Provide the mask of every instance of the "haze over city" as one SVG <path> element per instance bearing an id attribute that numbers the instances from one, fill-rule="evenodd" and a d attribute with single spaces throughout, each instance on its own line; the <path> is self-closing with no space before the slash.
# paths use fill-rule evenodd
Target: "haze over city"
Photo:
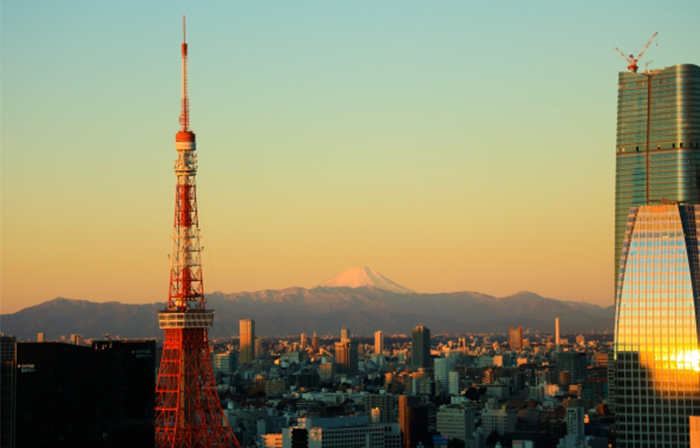
<path id="1" fill-rule="evenodd" d="M 656 30 L 660 35 L 644 56 L 652 68 L 697 61 L 699 2 L 674 2 L 660 11 L 657 3 L 617 2 L 498 4 L 376 2 L 160 4 L 69 2 L 3 3 L 0 35 L 2 42 L 2 214 L 1 281 L 2 313 L 11 313 L 59 296 L 100 302 L 149 303 L 166 300 L 173 207 L 172 141 L 178 121 L 180 15 L 187 12 L 190 30 L 192 127 L 199 139 L 199 201 L 206 292 L 312 287 L 352 266 L 370 266 L 402 286 L 418 292 L 476 291 L 501 297 L 525 289 L 547 297 L 607 305 L 613 304 L 613 220 L 617 75 L 627 65 L 614 48 L 637 54 Z"/>

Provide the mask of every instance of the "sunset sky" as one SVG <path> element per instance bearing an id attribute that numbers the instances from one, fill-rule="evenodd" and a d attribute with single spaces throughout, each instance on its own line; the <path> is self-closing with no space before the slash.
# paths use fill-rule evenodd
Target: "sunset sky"
<path id="1" fill-rule="evenodd" d="M 59 296 L 101 302 L 147 303 L 166 300 L 174 203 L 174 135 L 179 127 L 181 15 L 187 13 L 190 56 L 191 123 L 198 140 L 199 168 L 197 177 L 206 292 L 314 287 L 351 266 L 369 266 L 396 282 L 418 292 L 476 291 L 501 297 L 525 289 L 551 298 L 613 304 L 613 224 L 617 75 L 627 65 L 614 48 L 637 54 L 655 31 L 660 33 L 643 58 L 653 69 L 680 63 L 700 64 L 699 1 L 612 2 L 318 1 L 183 2 L 7 1 L 1 7 L 1 198 L 0 311 L 8 314 Z"/>

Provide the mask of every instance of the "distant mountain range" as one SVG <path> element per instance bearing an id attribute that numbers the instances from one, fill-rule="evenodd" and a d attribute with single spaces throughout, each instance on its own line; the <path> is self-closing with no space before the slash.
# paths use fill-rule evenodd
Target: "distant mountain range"
<path id="1" fill-rule="evenodd" d="M 613 330 L 613 306 L 605 308 L 591 304 L 550 299 L 525 291 L 499 298 L 475 292 L 459 292 L 432 294 L 414 293 L 368 268 L 352 268 L 355 274 L 346 272 L 312 289 L 297 287 L 284 289 L 226 294 L 219 292 L 206 295 L 207 308 L 215 310 L 215 322 L 209 334 L 214 337 L 239 335 L 239 319 L 249 318 L 256 320 L 256 334 L 263 336 L 291 335 L 301 333 L 338 334 L 344 324 L 354 335 L 369 335 L 378 330 L 388 333 L 409 333 L 417 325 L 427 325 L 434 333 L 507 332 L 510 326 L 522 326 L 533 331 L 553 332 L 555 318 L 560 317 L 562 333 Z M 157 312 L 165 307 L 165 303 L 142 304 L 136 305 L 113 302 L 99 303 L 61 298 L 57 298 L 18 312 L 1 316 L 2 333 L 35 339 L 38 332 L 45 332 L 47 340 L 77 332 L 88 337 L 102 337 L 104 333 L 125 338 L 163 337 L 157 323 Z M 393 289 L 382 289 L 374 284 Z"/>

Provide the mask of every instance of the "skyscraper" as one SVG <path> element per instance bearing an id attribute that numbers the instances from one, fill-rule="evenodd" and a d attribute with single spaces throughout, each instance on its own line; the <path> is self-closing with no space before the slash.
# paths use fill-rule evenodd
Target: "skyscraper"
<path id="1" fill-rule="evenodd" d="M 517 327 L 510 327 L 510 349 L 514 351 L 518 350 L 522 350 L 523 346 L 523 326 Z"/>
<path id="2" fill-rule="evenodd" d="M 383 333 L 382 331 L 379 331 L 375 332 L 375 346 L 374 348 L 375 354 L 380 354 L 383 352 L 384 340 Z"/>
<path id="3" fill-rule="evenodd" d="M 622 246 L 630 207 L 659 202 L 663 199 L 695 203 L 700 203 L 700 115 L 700 66 L 684 64 L 644 73 L 619 72 L 616 161 L 615 245 L 615 278 L 617 283 Z"/>
<path id="4" fill-rule="evenodd" d="M 412 359 L 411 363 L 413 367 L 429 367 L 432 365 L 432 361 L 430 347 L 430 331 L 429 327 L 419 326 L 413 329 L 412 337 L 411 358 Z"/>
<path id="5" fill-rule="evenodd" d="M 240 319 L 239 324 L 240 347 L 239 354 L 239 365 L 243 365 L 252 362 L 255 358 L 255 321 L 251 319 Z"/>
<path id="6" fill-rule="evenodd" d="M 345 339 L 335 343 L 335 348 L 334 361 L 336 373 L 341 374 L 346 374 L 349 376 L 353 376 L 357 374 L 358 364 L 358 347 L 357 343 L 353 342 L 349 339 Z"/>
<path id="7" fill-rule="evenodd" d="M 614 357 L 617 423 L 616 428 L 617 446 L 621 448 L 640 447 L 689 447 L 689 415 L 700 415 L 700 347 L 698 341 L 698 311 L 700 292 L 700 257 L 698 253 L 698 228 L 700 224 L 700 205 L 666 204 L 634 207 L 629 212 L 622 251 L 616 301 Z"/>
<path id="8" fill-rule="evenodd" d="M 316 333 L 316 331 L 314 331 L 314 335 L 313 335 L 311 344 L 312 344 L 313 349 L 314 353 L 317 353 L 319 350 L 320 346 L 320 342 L 319 338 Z"/>
<path id="9" fill-rule="evenodd" d="M 420 398 L 414 396 L 400 395 L 398 400 L 399 416 L 399 422 L 403 438 L 403 448 L 414 448 L 420 443 L 427 443 L 429 438 L 428 415 L 428 408 L 422 404 Z"/>

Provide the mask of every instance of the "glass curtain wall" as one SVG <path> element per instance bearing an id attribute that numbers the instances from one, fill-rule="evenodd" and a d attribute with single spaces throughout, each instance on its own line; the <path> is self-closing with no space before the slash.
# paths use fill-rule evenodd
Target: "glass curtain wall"
<path id="1" fill-rule="evenodd" d="M 617 289 L 614 350 L 616 373 L 617 446 L 621 448 L 642 447 L 689 447 L 689 415 L 700 415 L 700 354 L 698 340 L 698 302 L 700 283 L 700 264 L 697 229 L 700 223 L 700 205 L 680 205 L 676 203 L 635 207 L 628 212 Z"/>

